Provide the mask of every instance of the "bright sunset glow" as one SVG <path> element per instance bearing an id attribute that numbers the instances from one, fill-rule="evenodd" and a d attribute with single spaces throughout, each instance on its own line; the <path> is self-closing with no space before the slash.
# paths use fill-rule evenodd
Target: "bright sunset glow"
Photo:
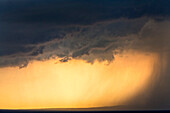
<path id="1" fill-rule="evenodd" d="M 0 73 L 1 77 L 0 82 L 0 109 L 24 109 L 47 108 L 79 108 L 98 107 L 119 105 L 128 100 L 144 89 L 149 82 L 152 75 L 154 63 L 158 60 L 158 56 L 155 54 L 151 54 L 147 55 L 143 53 L 131 51 L 132 52 L 126 52 L 121 55 L 115 55 L 114 61 L 109 64 L 105 62 L 100 62 L 96 61 L 94 64 L 86 63 L 85 61 L 73 59 L 68 62 L 64 63 L 59 63 L 55 64 L 56 60 L 40 61 L 35 61 L 31 63 L 25 68 L 20 69 L 12 67 L 4 68 L 0 68 Z"/>

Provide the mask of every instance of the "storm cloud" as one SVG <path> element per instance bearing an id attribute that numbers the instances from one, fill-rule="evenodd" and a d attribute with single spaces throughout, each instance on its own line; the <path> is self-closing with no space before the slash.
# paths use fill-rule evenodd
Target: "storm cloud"
<path id="1" fill-rule="evenodd" d="M 25 67 L 30 61 L 35 60 L 45 60 L 58 57 L 59 58 L 75 58 L 82 59 L 92 64 L 96 60 L 101 61 L 105 61 L 111 62 L 114 58 L 114 54 L 121 51 L 129 49 L 136 49 L 151 52 L 158 52 L 162 51 L 169 52 L 169 41 L 170 43 L 169 36 L 170 24 L 169 20 L 158 21 L 153 19 L 147 18 L 140 18 L 136 19 L 120 19 L 109 21 L 102 22 L 84 26 L 80 25 L 74 25 L 63 27 L 64 26 L 53 28 L 53 33 L 50 33 L 48 37 L 52 36 L 56 36 L 56 38 L 52 40 L 43 42 L 27 44 L 19 45 L 20 44 L 12 45 L 3 45 L 7 47 L 1 48 L 1 54 L 0 65 L 1 67 L 10 66 L 14 66 Z M 60 60 L 65 62 L 68 60 Z M 8 42 L 11 43 L 13 42 Z M 3 53 L 4 50 L 4 55 Z"/>
<path id="2" fill-rule="evenodd" d="M 111 61 L 114 59 L 112 52 L 118 49 L 128 48 L 136 39 L 146 37 L 155 33 L 157 33 L 158 28 L 154 31 L 149 34 L 146 33 L 142 34 L 142 29 L 147 30 L 147 25 L 149 30 L 149 25 L 152 28 L 159 25 L 155 24 L 165 20 L 169 20 L 170 10 L 168 1 L 153 0 L 150 1 L 146 0 L 142 1 L 132 0 L 127 1 L 123 0 L 110 0 L 106 1 L 102 0 L 97 1 L 85 0 L 75 1 L 77 0 L 55 0 L 57 1 L 49 0 L 36 0 L 38 1 L 30 0 L 0 0 L 0 25 L 0 67 L 15 66 L 23 67 L 27 65 L 30 61 L 35 60 L 44 60 L 48 59 L 52 57 L 67 57 L 80 58 L 80 57 L 88 62 L 92 62 L 96 59 L 100 61 L 106 60 Z M 162 29 L 166 29 L 169 24 L 167 21 L 168 25 L 164 25 L 160 24 Z M 149 44 L 151 38 L 147 38 L 145 41 Z M 154 44 L 156 46 L 160 46 L 159 42 Z M 102 53 L 107 54 L 104 57 Z M 168 43 L 168 40 L 163 42 Z M 162 38 L 166 40 L 168 38 Z M 161 32 L 162 36 L 164 34 Z"/>

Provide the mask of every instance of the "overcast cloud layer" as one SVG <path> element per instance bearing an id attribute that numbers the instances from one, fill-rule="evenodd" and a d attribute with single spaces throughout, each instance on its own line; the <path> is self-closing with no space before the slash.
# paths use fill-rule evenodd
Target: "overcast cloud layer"
<path id="1" fill-rule="evenodd" d="M 127 48 L 135 44 L 141 47 L 135 47 L 141 49 L 145 48 L 149 49 L 147 46 L 152 45 L 156 47 L 159 51 L 160 46 L 163 47 L 165 42 L 166 50 L 169 41 L 167 37 L 169 28 L 169 22 L 170 10 L 169 6 L 170 2 L 167 0 L 141 0 L 143 1 L 135 0 L 78 0 L 47 0 L 1 0 L 0 3 L 0 51 L 0 67 L 14 66 L 25 67 L 31 60 L 43 60 L 51 58 L 52 56 L 64 58 L 64 62 L 69 59 L 66 57 L 80 58 L 92 63 L 96 59 L 100 61 L 106 60 L 111 61 L 115 58 L 112 54 L 115 50 Z M 144 45 L 146 43 L 146 48 Z"/>
<path id="2" fill-rule="evenodd" d="M 110 62 L 114 59 L 114 54 L 123 50 L 131 49 L 135 49 L 142 50 L 148 52 L 169 52 L 170 48 L 169 45 L 170 41 L 169 37 L 170 35 L 169 30 L 170 32 L 170 21 L 168 19 L 159 21 L 144 17 L 146 18 L 128 19 L 120 19 L 109 21 L 102 22 L 84 26 L 76 25 L 72 25 L 63 27 L 55 27 L 50 30 L 54 32 L 50 32 L 49 36 L 56 36 L 56 39 L 36 44 L 29 44 L 17 45 L 19 44 L 14 45 L 10 44 L 11 45 L 5 45 L 1 44 L 1 46 L 7 46 L 2 48 L 1 49 L 0 67 L 13 66 L 25 67 L 30 61 L 35 60 L 45 60 L 58 57 L 60 58 L 64 58 L 63 62 L 67 61 L 69 57 L 73 58 L 77 58 L 85 60 L 93 64 L 94 60 L 102 61 L 106 60 Z M 11 43 L 13 42 L 8 42 Z"/>

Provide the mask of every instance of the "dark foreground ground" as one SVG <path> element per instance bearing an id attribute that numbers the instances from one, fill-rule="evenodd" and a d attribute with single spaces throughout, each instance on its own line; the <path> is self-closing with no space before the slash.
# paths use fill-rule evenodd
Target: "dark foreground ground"
<path id="1" fill-rule="evenodd" d="M 41 109 L 25 110 L 5 110 L 7 109 L 0 110 L 0 113 L 42 113 L 40 112 L 45 113 L 55 113 L 60 112 L 58 113 L 67 112 L 130 112 L 128 113 L 137 112 L 152 112 L 156 113 L 154 112 L 159 112 L 163 113 L 166 112 L 170 113 L 170 109 L 166 108 L 159 109 L 145 108 L 139 107 L 135 108 L 133 107 L 129 107 L 123 106 L 125 107 L 119 106 L 115 106 L 117 107 L 108 107 L 92 108 L 53 108 Z"/>

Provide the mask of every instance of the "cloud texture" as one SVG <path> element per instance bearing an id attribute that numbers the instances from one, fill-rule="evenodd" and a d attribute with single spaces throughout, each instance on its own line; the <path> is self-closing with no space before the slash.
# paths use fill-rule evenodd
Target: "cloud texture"
<path id="1" fill-rule="evenodd" d="M 77 58 L 82 59 L 92 64 L 95 60 L 102 61 L 106 60 L 109 62 L 113 60 L 116 53 L 124 50 L 131 49 L 135 49 L 144 51 L 149 52 L 169 52 L 169 45 L 170 39 L 169 41 L 170 22 L 167 20 L 158 21 L 153 19 L 147 18 L 139 18 L 137 19 L 120 19 L 111 21 L 107 21 L 84 26 L 77 25 L 73 25 L 64 27 L 57 27 L 53 28 L 53 34 L 49 34 L 55 36 L 56 38 L 52 40 L 36 44 L 31 44 L 19 45 L 22 49 L 15 48 L 17 52 L 15 50 L 10 50 L 15 52 L 8 55 L 1 54 L 0 65 L 2 67 L 10 66 L 14 66 L 25 67 L 30 61 L 35 60 L 46 60 L 52 58 L 63 58 L 66 60 L 60 60 L 65 62 L 71 58 Z M 7 49 L 13 49 L 8 47 L 7 47 Z M 4 51 L 6 52 L 4 48 L 3 52 Z M 61 37 L 56 37 L 59 36 Z M 13 45 L 8 45 L 11 46 Z"/>

